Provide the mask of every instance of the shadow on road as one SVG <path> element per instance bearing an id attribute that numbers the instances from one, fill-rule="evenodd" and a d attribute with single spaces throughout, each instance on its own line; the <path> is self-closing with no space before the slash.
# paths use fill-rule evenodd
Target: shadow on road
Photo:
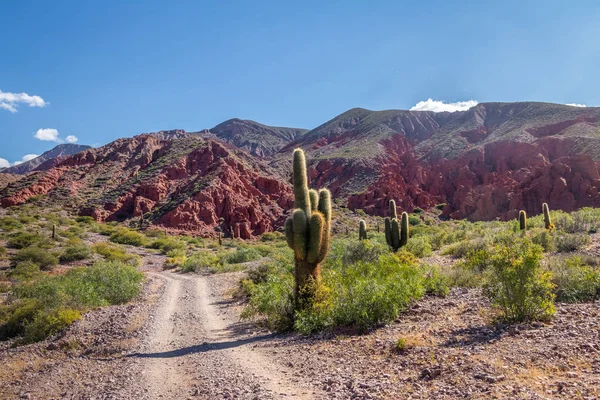
<path id="1" fill-rule="evenodd" d="M 189 354 L 204 353 L 206 352 L 223 350 L 237 347 L 273 338 L 276 335 L 270 334 L 230 341 L 210 343 L 205 342 L 201 344 L 163 352 L 145 353 L 134 353 L 126 356 L 126 357 L 141 358 L 171 358 L 184 356 Z"/>

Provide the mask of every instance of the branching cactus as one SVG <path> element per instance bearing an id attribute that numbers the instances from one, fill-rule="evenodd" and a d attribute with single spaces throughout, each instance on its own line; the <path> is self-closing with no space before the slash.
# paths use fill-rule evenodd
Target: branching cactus
<path id="1" fill-rule="evenodd" d="M 554 225 L 551 220 L 548 204 L 547 203 L 543 203 L 543 212 L 545 228 L 549 230 L 553 230 L 554 229 Z"/>
<path id="2" fill-rule="evenodd" d="M 359 240 L 366 240 L 367 238 L 367 232 L 366 223 L 365 221 L 361 219 L 359 222 Z"/>
<path id="3" fill-rule="evenodd" d="M 409 234 L 408 214 L 406 212 L 402 212 L 400 224 L 398 220 L 396 210 L 396 204 L 394 200 L 390 200 L 390 217 L 385 217 L 385 234 L 388 245 L 396 252 L 401 247 L 407 245 Z"/>
<path id="4" fill-rule="evenodd" d="M 519 227 L 522 231 L 526 230 L 527 220 L 526 212 L 523 210 L 522 209 L 519 213 Z"/>
<path id="5" fill-rule="evenodd" d="M 295 251 L 295 288 L 296 306 L 300 307 L 305 304 L 304 299 L 309 301 L 313 298 L 316 285 L 320 280 L 320 264 L 325 258 L 329 250 L 331 221 L 331 196 L 329 190 L 325 189 L 315 190 L 309 190 L 308 185 L 306 163 L 303 149 L 295 149 L 293 156 L 293 182 L 295 201 L 292 217 L 287 219 L 285 226 L 285 233 L 288 246 Z"/>

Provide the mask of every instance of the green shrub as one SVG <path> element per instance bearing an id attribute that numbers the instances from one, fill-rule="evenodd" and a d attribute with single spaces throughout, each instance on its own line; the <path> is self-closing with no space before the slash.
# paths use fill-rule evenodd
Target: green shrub
<path id="1" fill-rule="evenodd" d="M 61 255 L 60 254 L 59 261 L 62 263 L 80 260 L 84 260 L 90 258 L 92 254 L 91 250 L 88 246 L 81 244 L 77 245 L 73 245 L 66 247 Z"/>
<path id="2" fill-rule="evenodd" d="M 558 252 L 570 252 L 578 250 L 589 244 L 591 241 L 589 235 L 580 233 L 556 233 L 554 236 L 554 240 L 555 246 Z"/>
<path id="3" fill-rule="evenodd" d="M 219 257 L 214 253 L 210 251 L 199 251 L 186 259 L 180 269 L 184 272 L 196 272 L 203 269 L 208 269 L 215 268 L 220 262 Z"/>
<path id="4" fill-rule="evenodd" d="M 8 248 L 22 249 L 43 241 L 47 239 L 46 238 L 37 233 L 23 232 L 19 232 L 9 236 L 7 243 Z"/>
<path id="5" fill-rule="evenodd" d="M 422 222 L 419 216 L 414 215 L 410 215 L 408 220 L 410 225 L 412 226 L 416 226 L 420 224 Z"/>
<path id="6" fill-rule="evenodd" d="M 450 289 L 449 284 L 449 280 L 447 276 L 443 275 L 439 267 L 434 265 L 430 266 L 426 265 L 422 265 L 421 268 L 424 272 L 424 286 L 426 294 L 443 297 L 449 293 Z"/>
<path id="7" fill-rule="evenodd" d="M 457 258 L 461 258 L 465 257 L 469 253 L 474 251 L 483 250 L 489 246 L 489 242 L 481 238 L 477 239 L 465 240 L 459 242 L 453 243 L 443 248 L 441 252 L 442 255 L 451 255 Z"/>
<path id="8" fill-rule="evenodd" d="M 106 258 L 106 260 L 111 261 L 123 262 L 135 266 L 141 265 L 141 260 L 139 256 L 134 254 L 129 254 L 124 251 L 120 246 L 104 242 L 100 242 L 93 245 L 93 250 L 98 254 Z"/>
<path id="9" fill-rule="evenodd" d="M 557 256 L 548 261 L 552 275 L 552 281 L 555 285 L 556 289 L 557 300 L 563 302 L 579 302 L 592 301 L 600 297 L 600 270 L 585 264 L 581 256 Z"/>
<path id="10" fill-rule="evenodd" d="M 533 243 L 542 246 L 545 252 L 550 252 L 555 250 L 556 246 L 555 242 L 553 238 L 553 233 L 544 228 L 533 228 L 528 233 Z"/>
<path id="11" fill-rule="evenodd" d="M 344 266 L 345 265 L 350 265 L 359 262 L 373 263 L 378 261 L 380 256 L 388 252 L 387 246 L 381 243 L 368 240 L 344 239 L 346 240 L 338 241 L 330 251 L 330 256 L 331 260 L 341 259 Z"/>
<path id="12" fill-rule="evenodd" d="M 69 271 L 64 275 L 52 276 L 42 275 L 30 281 L 24 282 L 15 287 L 10 304 L 0 307 L 0 339 L 22 336 L 21 341 L 26 343 L 40 340 L 61 330 L 76 320 L 80 318 L 80 313 L 92 307 L 126 303 L 138 295 L 143 275 L 132 266 L 121 263 L 111 262 L 99 262 L 90 267 L 76 268 Z"/>
<path id="13" fill-rule="evenodd" d="M 501 246 L 492 254 L 484 288 L 484 292 L 490 299 L 493 305 L 500 310 L 502 318 L 509 321 L 544 320 L 550 319 L 555 314 L 553 287 L 551 280 L 551 274 L 542 270 L 540 266 L 540 261 L 543 255 L 543 250 L 541 246 L 532 243 L 526 239 L 519 239 L 511 246 Z"/>
<path id="14" fill-rule="evenodd" d="M 17 219 L 12 217 L 3 217 L 5 218 L 0 218 L 0 228 L 5 231 L 9 232 L 14 230 L 21 229 L 23 226 L 21 222 Z"/>
<path id="15" fill-rule="evenodd" d="M 29 261 L 34 263 L 42 269 L 47 269 L 58 264 L 59 261 L 56 255 L 44 249 L 32 246 L 19 250 L 14 257 L 14 259 L 17 263 L 20 262 Z"/>
<path id="16" fill-rule="evenodd" d="M 222 264 L 238 264 L 256 260 L 262 258 L 261 253 L 253 248 L 250 247 L 246 248 L 239 248 L 232 252 L 227 252 L 222 254 L 220 260 Z"/>
<path id="17" fill-rule="evenodd" d="M 405 247 L 405 249 L 413 254 L 417 257 L 421 258 L 426 257 L 432 254 L 432 247 L 429 241 L 426 237 L 420 236 L 418 237 L 414 237 L 410 239 Z"/>
<path id="18" fill-rule="evenodd" d="M 94 218 L 90 216 L 79 216 L 75 218 L 75 221 L 80 224 L 86 225 L 90 225 L 96 222 Z"/>
<path id="19" fill-rule="evenodd" d="M 98 224 L 97 228 L 98 230 L 97 232 L 105 236 L 109 236 L 116 232 L 117 228 L 113 225 L 107 224 Z"/>
<path id="20" fill-rule="evenodd" d="M 120 228 L 115 232 L 110 235 L 110 241 L 115 243 L 136 246 L 144 246 L 148 243 L 148 239 L 142 234 L 138 232 L 130 230 L 126 228 Z"/>
<path id="21" fill-rule="evenodd" d="M 173 250 L 182 250 L 186 248 L 186 243 L 179 239 L 170 236 L 166 236 L 158 239 L 153 242 L 150 246 L 152 248 L 161 250 L 164 255 Z"/>
<path id="22" fill-rule="evenodd" d="M 249 293 L 250 297 L 249 303 L 242 313 L 242 318 L 250 318 L 259 315 L 263 317 L 266 325 L 270 329 L 278 331 L 286 331 L 291 329 L 293 325 L 293 320 L 294 302 L 293 298 L 294 282 L 292 274 L 276 274 L 267 276 L 265 281 L 259 284 L 255 284 L 248 280 L 244 285 L 244 290 Z"/>
<path id="23" fill-rule="evenodd" d="M 266 242 L 283 241 L 285 238 L 284 234 L 280 232 L 267 232 L 263 234 L 262 234 L 260 239 L 262 242 Z"/>
<path id="24" fill-rule="evenodd" d="M 10 272 L 10 276 L 16 279 L 21 280 L 28 280 L 40 276 L 41 272 L 39 265 L 31 261 L 23 261 L 16 264 L 14 269 Z"/>

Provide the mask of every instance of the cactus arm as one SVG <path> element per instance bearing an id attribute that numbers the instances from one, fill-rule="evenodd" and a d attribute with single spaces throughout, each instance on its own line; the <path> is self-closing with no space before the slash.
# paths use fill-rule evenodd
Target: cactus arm
<path id="1" fill-rule="evenodd" d="M 392 244 L 392 248 L 396 251 L 399 249 L 400 245 L 400 231 L 398 221 L 397 219 L 392 219 L 391 222 L 391 230 Z"/>
<path id="2" fill-rule="evenodd" d="M 397 219 L 396 204 L 395 200 L 390 200 L 389 206 L 390 210 L 390 219 Z"/>
<path id="3" fill-rule="evenodd" d="M 316 211 L 318 207 L 319 197 L 319 195 L 317 191 L 313 189 L 310 189 L 309 192 L 310 201 L 311 205 L 311 211 Z"/>
<path id="4" fill-rule="evenodd" d="M 294 249 L 294 239 L 293 224 L 293 220 L 292 218 L 288 218 L 285 223 L 285 233 L 286 239 L 288 246 L 292 249 Z"/>
<path id="5" fill-rule="evenodd" d="M 321 189 L 319 192 L 319 196 L 318 211 L 323 215 L 325 223 L 322 241 L 318 256 L 316 262 L 319 263 L 325 259 L 328 253 L 330 245 L 331 229 L 331 220 L 332 216 L 331 207 L 331 194 L 329 190 L 325 189 Z"/>
<path id="6" fill-rule="evenodd" d="M 389 217 L 386 217 L 384 221 L 384 227 L 386 240 L 387 244 L 391 247 L 393 245 L 391 233 L 391 221 Z"/>
<path id="7" fill-rule="evenodd" d="M 526 224 L 527 220 L 526 213 L 523 209 L 519 213 L 519 226 L 520 230 L 526 230 Z"/>
<path id="8" fill-rule="evenodd" d="M 323 244 L 325 226 L 326 224 L 324 216 L 319 212 L 314 212 L 311 216 L 310 222 L 308 252 L 307 250 L 306 261 L 309 263 L 316 263 L 321 249 Z"/>
<path id="9" fill-rule="evenodd" d="M 310 196 L 308 186 L 306 163 L 303 150 L 298 148 L 294 150 L 293 157 L 293 181 L 295 201 L 294 207 L 304 211 L 307 218 L 310 218 L 311 211 Z"/>
<path id="10" fill-rule="evenodd" d="M 363 240 L 367 239 L 366 228 L 366 223 L 365 221 L 361 219 L 359 222 L 359 240 Z"/>
<path id="11" fill-rule="evenodd" d="M 293 231 L 294 250 L 296 258 L 300 260 L 306 260 L 307 244 L 307 227 L 308 223 L 306 213 L 301 209 L 296 209 L 293 214 Z"/>
<path id="12" fill-rule="evenodd" d="M 400 244 L 401 247 L 406 245 L 408 241 L 409 235 L 409 220 L 407 212 L 403 212 L 401 217 L 401 221 Z"/>

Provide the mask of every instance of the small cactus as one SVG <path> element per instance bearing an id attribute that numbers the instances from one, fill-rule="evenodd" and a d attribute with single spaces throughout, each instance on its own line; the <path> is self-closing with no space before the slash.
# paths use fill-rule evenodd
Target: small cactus
<path id="1" fill-rule="evenodd" d="M 366 223 L 365 221 L 361 219 L 359 222 L 359 240 L 366 240 L 367 238 L 367 232 Z"/>
<path id="2" fill-rule="evenodd" d="M 523 210 L 522 209 L 519 213 L 519 227 L 522 231 L 526 230 L 527 220 L 526 212 Z"/>
<path id="3" fill-rule="evenodd" d="M 385 234 L 388 245 L 396 252 L 401 247 L 407 244 L 409 236 L 409 231 L 408 214 L 405 212 L 402 213 L 400 223 L 398 222 L 396 210 L 396 205 L 394 200 L 390 200 L 390 213 L 391 217 L 385 217 Z"/>
<path id="4" fill-rule="evenodd" d="M 222 246 L 222 233 L 220 230 L 218 233 L 218 242 L 219 246 Z"/>
<path id="5" fill-rule="evenodd" d="M 554 229 L 554 225 L 551 220 L 548 204 L 544 202 L 542 206 L 544 219 L 545 228 L 549 230 L 553 230 Z"/>
<path id="6" fill-rule="evenodd" d="M 315 283 L 320 282 L 320 263 L 326 256 L 329 250 L 330 240 L 331 214 L 331 196 L 329 190 L 325 189 L 315 190 L 309 190 L 308 185 L 305 156 L 302 149 L 295 149 L 293 156 L 293 166 L 294 210 L 292 216 L 286 220 L 285 227 L 286 240 L 289 247 L 294 250 L 295 260 L 295 289 L 296 307 L 300 307 L 306 304 L 304 300 L 311 300 L 314 295 Z"/>
<path id="7" fill-rule="evenodd" d="M 54 223 L 52 226 L 52 237 L 51 235 L 52 240 L 55 240 L 56 238 L 56 226 Z"/>

